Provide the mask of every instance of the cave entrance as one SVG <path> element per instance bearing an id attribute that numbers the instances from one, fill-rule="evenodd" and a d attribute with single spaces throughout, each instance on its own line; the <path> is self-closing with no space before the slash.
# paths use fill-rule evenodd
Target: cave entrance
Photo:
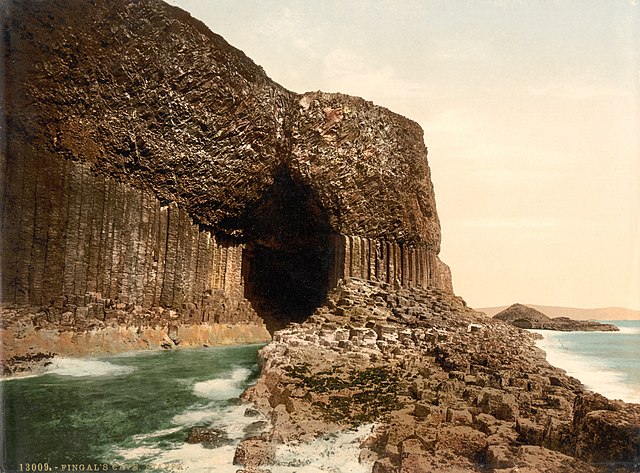
<path id="1" fill-rule="evenodd" d="M 327 215 L 310 188 L 294 180 L 286 168 L 277 173 L 273 184 L 251 212 L 246 231 L 248 239 L 243 255 L 243 275 L 245 286 L 245 296 L 265 322 L 270 332 L 280 329 L 290 322 L 301 322 L 311 315 L 326 299 L 329 288 L 332 257 L 331 230 Z"/>

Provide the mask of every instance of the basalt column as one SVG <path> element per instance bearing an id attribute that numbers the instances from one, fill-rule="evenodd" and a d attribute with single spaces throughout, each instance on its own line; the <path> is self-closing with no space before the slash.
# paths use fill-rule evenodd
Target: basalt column
<path id="1" fill-rule="evenodd" d="M 290 321 L 302 321 L 324 302 L 335 272 L 335 263 L 332 232 L 323 209 L 318 205 L 311 190 L 294 180 L 287 169 L 283 168 L 276 175 L 272 186 L 251 210 L 248 218 L 249 226 L 246 231 L 248 238 L 243 257 L 243 274 L 245 282 L 245 295 L 251 302 L 270 330 L 280 328 Z"/>
<path id="2" fill-rule="evenodd" d="M 127 0 L 8 0 L 0 3 L 3 31 L 6 146 L 0 146 L 2 179 L 0 214 L 0 302 L 47 308 L 51 324 L 73 313 L 103 322 L 109 315 L 102 306 L 131 313 L 155 307 L 154 314 L 184 312 L 184 323 L 258 321 L 252 306 L 274 327 L 310 315 L 340 279 L 353 277 L 409 287 L 426 285 L 452 291 L 449 269 L 438 259 L 441 235 L 423 131 L 417 123 L 356 96 L 318 92 L 296 94 L 271 81 L 260 66 L 184 11 L 158 0 L 131 3 Z"/>

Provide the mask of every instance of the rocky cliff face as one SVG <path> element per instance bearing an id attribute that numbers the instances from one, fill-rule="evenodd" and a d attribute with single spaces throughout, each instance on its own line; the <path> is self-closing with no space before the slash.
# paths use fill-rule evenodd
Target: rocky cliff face
<path id="1" fill-rule="evenodd" d="M 309 192 L 325 215 L 317 215 L 337 233 L 427 244 L 438 252 L 440 233 L 421 129 L 414 122 L 356 97 L 318 93 L 297 95 L 270 81 L 261 68 L 185 12 L 154 0 L 136 2 L 75 0 L 71 2 L 5 2 L 6 17 L 7 91 L 9 145 L 26 142 L 38 152 L 89 163 L 94 171 L 152 191 L 163 203 L 176 202 L 199 222 L 227 235 L 244 236 L 263 195 L 270 189 L 282 169 Z"/>
<path id="2" fill-rule="evenodd" d="M 2 261 L 1 302 L 34 308 L 24 323 L 39 327 L 42 320 L 61 329 L 77 330 L 114 321 L 148 320 L 143 325 L 164 324 L 160 309 L 174 309 L 176 323 L 263 323 L 273 328 L 310 315 L 339 280 L 353 276 L 409 287 L 436 287 L 452 291 L 449 269 L 439 260 L 440 230 L 422 130 L 416 123 L 359 98 L 337 94 L 289 92 L 271 80 L 259 66 L 184 11 L 155 0 L 79 0 L 27 1 L 2 2 L 6 141 L 3 151 Z"/>
<path id="3" fill-rule="evenodd" d="M 81 354 L 149 348 L 263 341 L 269 338 L 262 321 L 275 328 L 289 321 L 306 321 L 279 332 L 262 353 L 263 375 L 247 395 L 270 419 L 269 433 L 242 443 L 235 458 L 250 471 L 269 462 L 267 456 L 276 444 L 365 422 L 376 422 L 376 429 L 361 453 L 377 473 L 432 471 L 595 471 L 587 462 L 621 462 L 619 471 L 635 471 L 639 452 L 639 409 L 586 394 L 578 382 L 548 366 L 523 332 L 472 312 L 452 291 L 449 269 L 438 259 L 440 231 L 422 131 L 414 122 L 358 98 L 317 92 L 300 95 L 279 87 L 253 62 L 185 12 L 156 0 L 9 0 L 2 3 L 4 108 L 2 160 L 1 271 L 3 374 L 14 374 L 21 365 L 42 363 L 53 353 Z"/>

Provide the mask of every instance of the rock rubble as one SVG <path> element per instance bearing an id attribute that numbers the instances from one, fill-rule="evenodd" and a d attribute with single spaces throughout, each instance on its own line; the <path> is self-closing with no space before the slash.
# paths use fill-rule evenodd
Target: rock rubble
<path id="1" fill-rule="evenodd" d="M 273 342 L 260 351 L 262 378 L 243 395 L 271 420 L 271 431 L 241 443 L 236 460 L 247 467 L 269 467 L 269 454 L 280 443 L 312 439 L 319 435 L 373 422 L 376 428 L 361 447 L 361 461 L 370 462 L 373 473 L 422 472 L 520 472 L 525 471 L 572 472 L 607 471 L 611 464 L 623 471 L 636 471 L 639 452 L 640 406 L 611 401 L 585 390 L 580 383 L 547 363 L 532 334 L 487 317 L 468 308 L 462 299 L 437 289 L 395 289 L 386 284 L 350 279 L 331 293 L 327 303 L 308 320 L 275 333 Z"/>

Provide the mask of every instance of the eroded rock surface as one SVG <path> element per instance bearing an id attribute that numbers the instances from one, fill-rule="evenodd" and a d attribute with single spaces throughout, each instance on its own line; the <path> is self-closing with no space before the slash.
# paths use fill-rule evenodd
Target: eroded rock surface
<path id="1" fill-rule="evenodd" d="M 311 439 L 324 432 L 334 432 L 370 422 L 376 423 L 373 434 L 362 444 L 361 460 L 370 462 L 375 473 L 462 471 L 475 472 L 549 472 L 628 471 L 637 471 L 640 421 L 639 407 L 586 392 L 579 381 L 546 363 L 531 334 L 489 318 L 466 307 L 464 300 L 441 291 L 417 288 L 395 290 L 387 285 L 352 279 L 331 293 L 328 302 L 307 321 L 275 333 L 273 342 L 261 350 L 262 377 L 244 396 L 271 419 L 271 430 L 258 439 L 262 448 L 271 448 L 280 443 Z"/>
<path id="2" fill-rule="evenodd" d="M 0 5 L 3 26 L 6 120 L 2 190 L 2 332 L 9 375 L 17 371 L 13 365 L 46 363 L 52 352 L 97 349 L 105 351 L 209 343 L 219 329 L 226 334 L 252 326 L 265 335 L 260 319 L 283 301 L 268 299 L 274 279 L 302 280 L 305 291 L 294 289 L 298 303 L 313 292 L 312 318 L 276 333 L 274 342 L 262 351 L 263 375 L 246 396 L 271 420 L 271 430 L 242 442 L 234 460 L 248 471 L 267 468 L 274 460 L 274 445 L 373 421 L 377 427 L 361 451 L 375 472 L 462 471 L 594 471 L 586 462 L 615 461 L 628 471 L 637 461 L 638 411 L 622 403 L 607 403 L 584 392 L 578 381 L 549 366 L 526 333 L 482 317 L 453 295 L 449 270 L 439 259 L 440 230 L 422 131 L 414 122 L 364 100 L 339 94 L 290 92 L 271 81 L 259 66 L 187 13 L 157 0 L 8 0 Z M 192 441 L 216 442 L 215 432 L 196 432 Z"/>
<path id="3" fill-rule="evenodd" d="M 354 276 L 411 286 L 436 286 L 453 292 L 449 268 L 439 260 L 440 228 L 422 131 L 415 122 L 362 99 L 339 94 L 291 92 L 276 84 L 247 56 L 185 12 L 158 0 L 51 0 L 11 0 L 2 3 L 6 127 L 2 161 L 1 257 L 0 298 L 9 319 L 24 309 L 59 332 L 86 333 L 107 324 L 106 316 L 129 328 L 129 318 L 159 319 L 157 311 L 175 311 L 177 324 L 266 324 L 271 331 L 310 315 L 340 278 Z"/>
<path id="4" fill-rule="evenodd" d="M 6 33 L 7 128 L 9 169 L 18 152 L 25 150 L 90 163 L 94 171 L 152 191 L 163 202 L 177 202 L 197 221 L 232 236 L 244 236 L 260 200 L 283 168 L 315 194 L 334 231 L 345 234 L 423 242 L 439 248 L 440 231 L 422 131 L 415 122 L 359 98 L 337 94 L 311 93 L 302 95 L 290 92 L 269 79 L 262 68 L 184 11 L 157 0 L 130 2 L 124 0 L 20 1 L 3 2 Z"/>

